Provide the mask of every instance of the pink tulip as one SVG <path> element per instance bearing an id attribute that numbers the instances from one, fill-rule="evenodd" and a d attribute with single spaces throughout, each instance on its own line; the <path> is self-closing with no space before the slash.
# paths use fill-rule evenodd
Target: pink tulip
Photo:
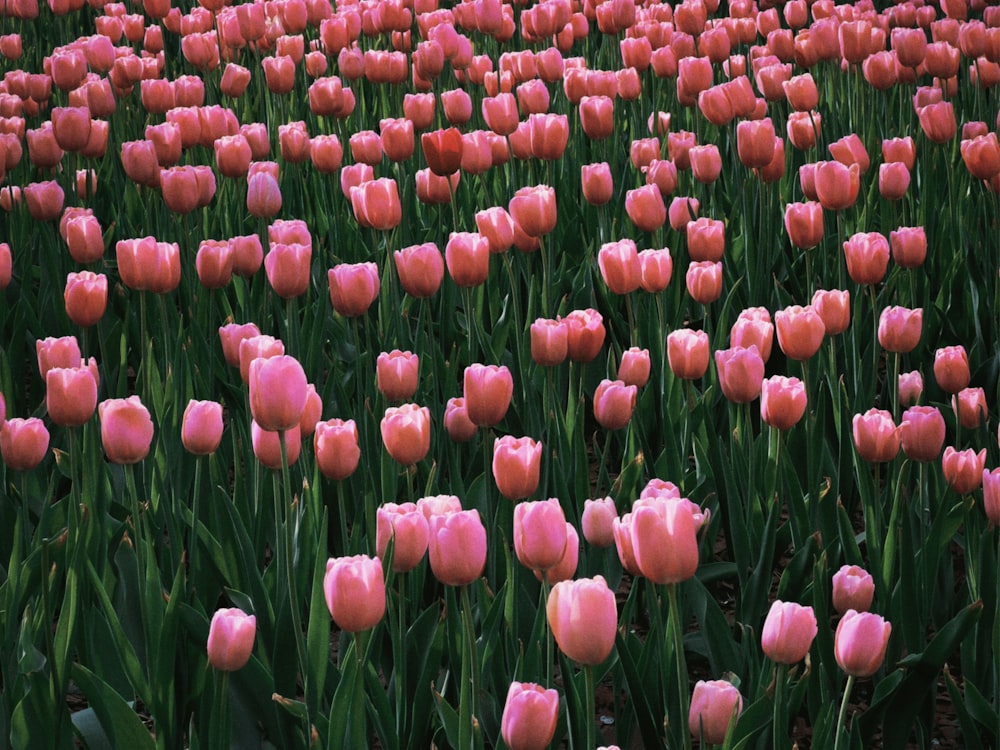
<path id="1" fill-rule="evenodd" d="M 372 629 L 383 619 L 386 607 L 386 595 L 383 569 L 380 560 L 366 555 L 328 559 L 323 584 L 325 597 L 332 619 L 341 630 L 354 633 Z"/>
<path id="2" fill-rule="evenodd" d="M 705 681 L 700 679 L 695 685 L 692 695 L 688 721 L 689 730 L 694 737 L 699 737 L 704 742 L 710 744 L 720 744 L 724 742 L 731 724 L 742 710 L 743 702 L 739 690 L 730 682 L 723 680 Z"/>
<path id="3" fill-rule="evenodd" d="M 307 379 L 301 364 L 293 356 L 281 355 L 275 357 L 254 359 L 250 364 L 249 375 L 249 397 L 252 417 L 262 429 L 270 431 L 286 431 L 298 426 L 306 403 L 307 392 Z"/>
<path id="4" fill-rule="evenodd" d="M 559 693 L 553 689 L 545 689 L 539 685 L 531 683 L 512 682 L 509 688 L 501 721 L 501 736 L 509 750 L 543 750 L 549 746 L 555 733 L 559 710 Z"/>
<path id="5" fill-rule="evenodd" d="M 870 613 L 860 613 L 854 610 L 848 610 L 838 624 L 835 635 L 835 657 L 838 664 L 848 675 L 859 677 L 868 677 L 874 674 L 883 663 L 892 627 L 881 616 Z"/>
<path id="6" fill-rule="evenodd" d="M 546 608 L 549 626 L 561 651 L 572 660 L 585 665 L 599 665 L 609 657 L 613 648 L 617 629 L 617 608 L 614 594 L 602 576 L 559 582 L 551 590 Z"/>
<path id="7" fill-rule="evenodd" d="M 843 565 L 834 575 L 832 580 L 834 609 L 842 615 L 851 609 L 861 612 L 867 611 L 871 606 L 875 591 L 874 580 L 870 573 L 857 565 Z"/>
<path id="8" fill-rule="evenodd" d="M 430 532 L 428 550 L 432 572 L 441 583 L 452 586 L 469 585 L 481 576 L 485 567 L 487 550 L 486 532 L 477 510 L 455 511 L 431 515 L 429 519 Z"/>
<path id="9" fill-rule="evenodd" d="M 224 608 L 216 611 L 212 617 L 207 644 L 208 663 L 214 668 L 220 671 L 235 671 L 241 669 L 249 660 L 252 653 L 256 632 L 256 619 L 254 615 L 249 615 L 237 608 Z"/>
<path id="10" fill-rule="evenodd" d="M 565 515 L 557 498 L 552 498 L 543 501 L 525 502 L 518 503 L 514 509 L 514 544 L 516 555 L 521 564 L 532 570 L 545 572 L 554 567 L 562 558 L 567 544 Z"/>
<path id="11" fill-rule="evenodd" d="M 794 664 L 805 658 L 817 633 L 817 621 L 812 607 L 800 605 L 796 603 L 775 600 L 772 605 L 766 618 L 761 633 L 761 646 L 766 656 L 774 662 L 784 664 Z"/>

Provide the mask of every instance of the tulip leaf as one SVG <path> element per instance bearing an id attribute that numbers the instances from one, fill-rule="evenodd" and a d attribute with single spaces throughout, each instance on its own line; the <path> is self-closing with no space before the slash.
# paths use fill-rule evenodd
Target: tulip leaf
<path id="1" fill-rule="evenodd" d="M 394 714 L 385 689 L 381 682 L 373 664 L 369 661 L 365 674 L 365 679 L 367 703 L 367 711 L 380 741 L 381 747 L 385 750 L 398 750 L 400 740 L 394 724 Z"/>
<path id="2" fill-rule="evenodd" d="M 743 710 L 737 719 L 731 740 L 730 745 L 734 750 L 744 750 L 752 745 L 766 728 L 771 724 L 773 711 L 773 702 L 767 695 L 763 695 Z"/>
<path id="3" fill-rule="evenodd" d="M 449 743 L 454 748 L 459 748 L 459 715 L 455 710 L 439 692 L 433 689 L 433 694 L 435 699 L 437 712 Z"/>
<path id="4" fill-rule="evenodd" d="M 632 651 L 633 647 L 642 650 L 642 644 L 633 633 L 626 638 L 619 633 L 616 636 L 616 649 L 629 691 L 630 699 L 643 742 L 643 747 L 649 750 L 664 747 L 648 698 L 648 686 L 641 678 Z M 564 657 L 562 661 L 565 668 L 568 663 Z M 569 705 L 569 690 L 567 686 L 567 702 Z"/>
<path id="5" fill-rule="evenodd" d="M 406 688 L 412 702 L 410 713 L 412 717 L 410 731 L 406 734 L 408 750 L 418 750 L 429 745 L 425 733 L 429 724 L 431 701 L 435 694 L 430 687 L 439 672 L 444 649 L 444 628 L 439 627 L 440 611 L 436 604 L 432 604 L 418 616 L 407 632 L 406 641 L 411 647 L 406 650 L 408 663 L 407 674 L 417 678 Z M 420 728 L 416 723 L 418 719 L 429 723 Z"/>
<path id="6" fill-rule="evenodd" d="M 986 729 L 992 741 L 996 741 L 996 731 L 998 716 L 998 712 L 984 697 L 977 686 L 966 678 L 963 685 L 965 692 L 965 707 L 968 711 L 970 716 L 982 727 Z"/>
<path id="7" fill-rule="evenodd" d="M 958 647 L 979 619 L 982 609 L 982 601 L 977 601 L 967 606 L 938 631 L 923 653 L 909 655 L 899 663 L 905 671 L 898 687 L 886 695 L 877 690 L 871 706 L 858 720 L 864 745 L 868 746 L 880 722 L 885 721 L 883 731 L 885 747 L 889 750 L 905 747 L 914 724 L 947 659 Z"/>
<path id="8" fill-rule="evenodd" d="M 72 673 L 73 679 L 87 698 L 93 713 L 99 723 L 99 727 L 89 726 L 88 732 L 96 730 L 103 734 L 108 747 L 126 747 L 141 750 L 154 748 L 155 744 L 149 731 L 133 708 L 109 685 L 98 676 L 79 663 L 74 663 Z M 73 718 L 78 730 L 87 717 L 79 717 L 77 713 Z M 92 749 L 96 746 L 91 742 L 90 736 L 85 735 L 87 746 Z M 95 735 L 94 740 L 99 741 L 101 735 Z"/>
<path id="9" fill-rule="evenodd" d="M 322 554 L 318 554 L 315 562 L 307 628 L 307 662 L 309 674 L 304 677 L 308 680 L 306 692 L 310 713 L 317 714 L 320 708 L 320 699 L 325 695 L 330 643 L 330 614 L 325 602 L 324 582 L 326 562 Z M 326 550 L 327 512 L 325 508 L 322 515 L 318 545 L 318 550 Z"/>
<path id="10" fill-rule="evenodd" d="M 983 746 L 979 734 L 979 729 L 971 715 L 961 692 L 949 671 L 945 669 L 944 674 L 945 682 L 952 705 L 962 731 L 962 738 L 967 750 L 980 750 Z"/>

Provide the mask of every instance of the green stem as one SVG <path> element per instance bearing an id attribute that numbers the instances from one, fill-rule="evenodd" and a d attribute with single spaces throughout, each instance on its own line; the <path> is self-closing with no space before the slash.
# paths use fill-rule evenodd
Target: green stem
<path id="1" fill-rule="evenodd" d="M 209 733 L 211 740 L 208 746 L 216 748 L 229 748 L 231 739 L 231 718 L 228 687 L 229 675 L 228 671 L 215 670 L 214 679 L 215 690 L 214 701 L 215 708 L 214 715 L 209 719 L 210 725 Z"/>
<path id="2" fill-rule="evenodd" d="M 203 469 L 203 457 L 199 456 L 196 460 L 192 504 L 192 513 L 191 534 L 189 542 L 189 577 L 193 587 L 199 571 L 198 564 L 198 525 L 201 490 L 201 477 Z"/>
<path id="3" fill-rule="evenodd" d="M 834 750 L 840 750 L 841 746 L 841 742 L 845 733 L 845 722 L 847 709 L 849 698 L 853 688 L 855 676 L 849 675 L 840 706 L 836 730 L 836 740 Z"/>
<path id="4" fill-rule="evenodd" d="M 689 710 L 689 689 L 683 641 L 683 628 L 681 620 L 678 599 L 678 583 L 672 583 L 667 585 L 667 591 L 669 603 L 669 625 L 674 655 L 675 672 L 677 688 L 675 724 L 679 730 L 685 750 L 691 750 L 691 736 L 686 727 Z M 670 716 L 666 718 L 669 723 Z"/>
<path id="5" fill-rule="evenodd" d="M 596 725 L 594 719 L 593 713 L 595 709 L 595 686 L 594 667 L 588 664 L 584 666 L 585 684 L 585 694 L 583 710 L 583 720 L 585 724 L 586 741 L 583 747 L 588 749 L 596 747 Z"/>
<path id="6" fill-rule="evenodd" d="M 775 683 L 773 717 L 773 735 L 772 748 L 776 749 L 788 747 L 786 706 L 784 704 L 784 689 L 788 673 L 788 664 L 776 664 L 775 675 Z"/>
<path id="7" fill-rule="evenodd" d="M 278 431 L 282 465 L 282 479 L 284 494 L 284 538 L 279 544 L 283 547 L 280 551 L 283 556 L 288 590 L 287 594 L 295 639 L 299 672 L 303 677 L 307 674 L 306 667 L 306 649 L 301 622 L 301 616 L 297 604 L 295 569 L 293 550 L 293 530 L 294 511 L 290 484 L 289 467 L 285 431 Z M 281 500 L 275 492 L 276 523 L 280 523 L 280 508 Z M 278 539 L 282 539 L 280 529 Z"/>

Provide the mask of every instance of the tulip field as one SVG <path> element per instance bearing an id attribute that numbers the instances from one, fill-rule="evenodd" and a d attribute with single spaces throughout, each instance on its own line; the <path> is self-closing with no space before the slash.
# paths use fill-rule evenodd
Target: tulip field
<path id="1" fill-rule="evenodd" d="M 471 749 L 990 748 L 1000 744 L 1000 9 L 989 0 L 728 0 L 266 0 L 233 5 L 224 0 L 0 0 L 0 746 L 14 748 Z"/>

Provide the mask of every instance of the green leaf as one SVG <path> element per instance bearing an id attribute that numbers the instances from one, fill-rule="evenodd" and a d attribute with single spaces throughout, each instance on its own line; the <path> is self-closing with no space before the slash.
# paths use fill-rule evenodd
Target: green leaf
<path id="1" fill-rule="evenodd" d="M 624 673 L 636 719 L 643 742 L 643 747 L 649 750 L 664 747 L 655 718 L 647 697 L 647 687 L 641 679 L 628 642 L 619 632 L 616 636 L 616 651 Z M 634 642 L 636 648 L 642 649 L 642 645 L 636 636 L 629 634 L 629 641 Z M 565 666 L 568 662 L 564 657 L 561 663 Z M 569 702 L 569 694 L 566 701 Z"/>
<path id="2" fill-rule="evenodd" d="M 732 737 L 731 746 L 736 750 L 743 750 L 750 747 L 766 728 L 771 724 L 773 711 L 773 701 L 765 695 L 759 698 L 742 712 L 738 718 Z"/>
<path id="3" fill-rule="evenodd" d="M 98 676 L 77 662 L 72 669 L 73 679 L 87 698 L 91 709 L 98 720 L 110 748 L 135 748 L 135 750 L 152 750 L 156 746 L 151 735 L 133 708 L 112 688 Z M 83 734 L 83 725 L 87 717 L 76 718 L 80 714 L 74 714 L 72 721 Z M 90 735 L 84 734 L 89 749 L 94 750 L 95 745 L 91 743 Z M 94 727 L 87 725 L 88 732 L 92 731 Z"/>

